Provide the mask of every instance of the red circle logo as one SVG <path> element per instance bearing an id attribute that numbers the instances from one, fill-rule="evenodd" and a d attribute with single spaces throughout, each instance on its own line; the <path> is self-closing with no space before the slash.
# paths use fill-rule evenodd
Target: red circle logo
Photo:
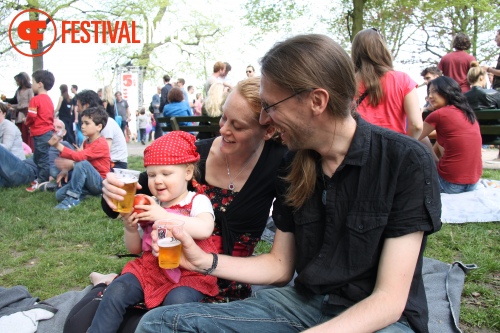
<path id="1" fill-rule="evenodd" d="M 11 44 L 16 51 L 25 56 L 32 57 L 36 57 L 41 56 L 49 51 L 54 46 L 57 35 L 57 30 L 56 25 L 52 17 L 42 10 L 36 9 L 27 9 L 16 15 L 9 26 L 9 39 Z M 54 36 L 52 41 L 47 49 L 40 53 L 35 54 L 23 52 L 14 42 L 12 36 L 14 23 L 23 13 L 36 12 L 46 16 L 53 26 L 54 32 Z M 41 41 L 43 42 L 45 30 L 47 29 L 47 20 L 40 21 L 30 20 L 21 21 L 21 19 L 17 29 L 17 34 L 20 39 L 26 42 L 29 42 L 30 49 L 34 50 L 38 48 L 38 42 Z M 39 31 L 43 29 L 43 33 Z"/>

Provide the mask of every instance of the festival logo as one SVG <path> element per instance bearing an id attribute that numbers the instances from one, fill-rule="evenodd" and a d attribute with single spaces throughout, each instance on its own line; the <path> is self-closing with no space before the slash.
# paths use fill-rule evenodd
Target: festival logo
<path id="1" fill-rule="evenodd" d="M 16 15 L 9 26 L 9 39 L 11 44 L 16 51 L 25 56 L 32 57 L 36 57 L 41 56 L 49 51 L 60 38 L 62 44 L 97 43 L 111 44 L 130 43 L 142 43 L 137 39 L 136 26 L 136 22 L 118 21 L 103 21 L 97 20 L 87 21 L 65 20 L 61 21 L 61 36 L 57 37 L 57 29 L 56 22 L 44 11 L 37 9 L 27 9 Z"/>

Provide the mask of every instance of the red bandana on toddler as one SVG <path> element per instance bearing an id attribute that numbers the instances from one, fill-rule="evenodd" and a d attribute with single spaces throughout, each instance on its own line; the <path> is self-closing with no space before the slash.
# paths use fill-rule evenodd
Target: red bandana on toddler
<path id="1" fill-rule="evenodd" d="M 144 166 L 146 167 L 150 165 L 172 165 L 199 162 L 200 156 L 196 149 L 196 147 L 194 143 L 196 139 L 192 134 L 181 131 L 172 131 L 153 141 L 154 142 L 144 150 Z"/>

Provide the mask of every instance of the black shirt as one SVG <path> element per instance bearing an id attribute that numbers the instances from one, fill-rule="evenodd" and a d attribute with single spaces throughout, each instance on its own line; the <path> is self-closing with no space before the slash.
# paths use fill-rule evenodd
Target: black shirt
<path id="1" fill-rule="evenodd" d="M 305 292 L 329 295 L 329 304 L 350 306 L 368 297 L 374 289 L 382 247 L 386 238 L 397 237 L 423 230 L 426 235 L 439 230 L 441 226 L 440 218 L 441 202 L 436 166 L 428 149 L 412 138 L 370 124 L 358 117 L 358 125 L 352 142 L 347 154 L 331 179 L 323 175 L 319 158 L 317 164 L 317 177 L 315 191 L 302 207 L 294 212 L 292 208 L 285 205 L 282 200 L 287 185 L 280 179 L 277 184 L 278 195 L 273 208 L 273 219 L 281 231 L 295 233 L 296 256 L 295 260 L 298 276 L 295 281 L 296 288 Z M 428 312 L 421 271 L 426 238 L 424 238 L 404 315 L 415 332 L 427 332 Z M 290 163 L 294 156 L 290 152 L 285 159 L 282 170 Z M 322 192 L 326 188 L 326 206 L 322 201 Z"/>
<path id="2" fill-rule="evenodd" d="M 477 86 L 472 86 L 470 91 L 464 93 L 465 97 L 466 97 L 469 104 L 473 110 L 494 109 L 500 109 L 500 92 L 496 90 L 492 89 L 484 89 Z"/>
<path id="3" fill-rule="evenodd" d="M 492 89 L 499 90 L 500 90 L 500 76 L 495 75 L 494 78 L 492 85 Z M 495 69 L 500 70 L 500 53 L 499 55 Z"/>

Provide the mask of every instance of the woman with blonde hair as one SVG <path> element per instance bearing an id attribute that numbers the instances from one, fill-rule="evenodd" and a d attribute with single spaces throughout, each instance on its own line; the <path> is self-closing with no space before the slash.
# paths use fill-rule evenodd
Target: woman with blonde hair
<path id="1" fill-rule="evenodd" d="M 354 63 L 359 94 L 357 110 L 362 117 L 370 123 L 402 133 L 418 139 L 423 127 L 423 123 L 416 88 L 417 84 L 405 73 L 394 70 L 392 56 L 382 35 L 375 29 L 366 29 L 359 32 L 353 39 L 351 57 Z"/>
<path id="2" fill-rule="evenodd" d="M 467 80 L 471 87 L 469 91 L 464 94 L 469 104 L 473 110 L 490 109 L 500 109 L 500 92 L 492 89 L 485 89 L 487 80 L 486 73 L 485 69 L 479 65 L 478 61 L 473 61 L 470 65 L 471 67 L 467 74 Z"/>
<path id="3" fill-rule="evenodd" d="M 486 89 L 486 70 L 477 63 L 479 62 L 473 61 L 467 75 L 467 79 L 472 88 L 464 94 L 471 108 L 475 110 L 500 109 L 500 92 L 493 89 Z M 479 125 L 496 125 L 500 123 L 500 119 L 494 119 L 490 120 L 482 120 Z M 496 137 L 495 135 L 485 135 L 481 134 L 483 144 L 489 142 L 494 141 Z M 497 158 L 491 161 L 485 161 L 488 163 L 500 163 L 500 151 Z"/>
<path id="4" fill-rule="evenodd" d="M 222 112 L 222 106 L 224 102 L 227 95 L 224 91 L 224 85 L 221 83 L 215 83 L 211 85 L 206 98 L 202 106 L 202 115 L 206 115 L 212 117 L 217 117 L 221 116 Z M 201 132 L 197 135 L 197 139 L 206 139 L 217 135 L 213 133 L 207 133 Z M 209 122 L 200 122 L 200 125 L 209 125 Z"/>
<path id="5" fill-rule="evenodd" d="M 224 85 L 221 83 L 214 83 L 211 87 L 208 93 L 202 108 L 202 114 L 207 115 L 211 117 L 216 117 L 222 115 L 222 105 L 224 102 L 226 96 L 227 96 L 224 92 Z"/>
<path id="6" fill-rule="evenodd" d="M 115 101 L 113 91 L 111 86 L 109 85 L 108 85 L 104 87 L 103 101 L 103 105 L 109 117 L 114 118 L 115 118 L 115 105 L 114 107 Z"/>

